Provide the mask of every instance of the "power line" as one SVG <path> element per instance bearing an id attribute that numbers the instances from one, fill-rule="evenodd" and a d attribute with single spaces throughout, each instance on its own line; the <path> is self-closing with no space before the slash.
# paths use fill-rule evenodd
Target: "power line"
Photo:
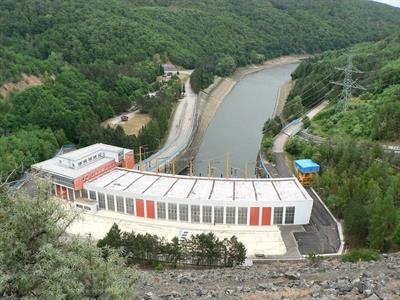
<path id="1" fill-rule="evenodd" d="M 356 69 L 353 65 L 352 61 L 353 55 L 350 53 L 347 58 L 347 66 L 344 68 L 336 68 L 339 70 L 344 71 L 345 76 L 343 82 L 337 82 L 333 81 L 329 83 L 336 85 L 344 87 L 343 88 L 341 93 L 341 97 L 336 108 L 337 113 L 338 112 L 347 110 L 348 104 L 351 99 L 352 93 L 353 88 L 362 90 L 366 89 L 360 85 L 355 81 L 352 78 L 353 73 L 363 73 Z"/>

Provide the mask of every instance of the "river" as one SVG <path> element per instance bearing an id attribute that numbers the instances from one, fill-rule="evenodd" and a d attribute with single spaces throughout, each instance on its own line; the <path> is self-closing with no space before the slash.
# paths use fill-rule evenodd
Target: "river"
<path id="1" fill-rule="evenodd" d="M 299 64 L 295 64 L 278 65 L 246 76 L 237 83 L 226 97 L 216 113 L 207 130 L 193 164 L 193 171 L 194 175 L 207 176 L 208 162 L 210 162 L 212 167 L 212 175 L 216 177 L 225 176 L 226 168 L 226 161 L 227 153 L 229 153 L 229 157 L 231 177 L 243 177 L 246 161 L 248 168 L 248 177 L 255 177 L 255 164 L 262 136 L 262 128 L 264 123 L 273 113 L 279 88 L 290 78 L 290 75 Z"/>

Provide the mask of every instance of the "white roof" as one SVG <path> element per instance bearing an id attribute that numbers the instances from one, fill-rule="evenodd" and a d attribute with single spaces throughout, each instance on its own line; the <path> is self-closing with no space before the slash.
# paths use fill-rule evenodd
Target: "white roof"
<path id="1" fill-rule="evenodd" d="M 118 152 L 125 149 L 124 153 L 127 151 L 132 151 L 130 150 L 115 146 L 99 143 L 97 143 L 92 145 L 69 152 L 58 156 L 59 157 L 71 160 L 78 160 L 82 158 L 98 152 L 103 151 Z"/>
<path id="2" fill-rule="evenodd" d="M 59 163 L 58 156 L 53 158 L 33 165 L 31 167 L 36 170 L 40 171 L 44 171 L 52 174 L 74 179 L 87 173 L 94 169 L 95 169 L 105 164 L 114 160 L 113 158 L 109 158 L 105 157 L 105 158 L 98 159 L 81 167 L 76 169 L 70 168 Z"/>
<path id="3" fill-rule="evenodd" d="M 167 174 L 162 174 L 117 168 L 104 175 L 103 175 L 92 181 L 85 183 L 85 188 L 90 189 L 98 189 L 96 188 L 116 190 L 136 194 L 141 194 L 145 197 L 163 197 L 179 199 L 187 199 L 205 201 L 211 200 L 228 201 L 249 201 L 270 202 L 293 201 L 312 201 L 312 199 L 298 181 L 295 177 L 289 178 L 261 179 L 252 178 L 250 179 L 238 179 L 234 178 L 230 179 L 180 176 L 175 176 Z"/>
<path id="4" fill-rule="evenodd" d="M 115 160 L 115 158 L 106 156 L 101 158 L 98 158 L 83 165 L 78 168 L 72 168 L 62 163 L 60 163 L 60 159 L 66 159 L 72 161 L 76 161 L 82 158 L 101 151 L 115 152 L 116 153 L 122 150 L 124 151 L 124 155 L 132 150 L 105 144 L 98 143 L 63 154 L 42 162 L 32 165 L 33 169 L 50 173 L 56 175 L 69 178 L 74 179 L 83 175 L 111 161 Z"/>

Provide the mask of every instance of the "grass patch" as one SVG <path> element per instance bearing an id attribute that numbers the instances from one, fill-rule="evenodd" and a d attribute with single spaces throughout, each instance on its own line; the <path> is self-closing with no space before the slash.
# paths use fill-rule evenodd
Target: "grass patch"
<path id="1" fill-rule="evenodd" d="M 377 251 L 370 249 L 354 249 L 349 252 L 349 253 L 342 255 L 342 261 L 345 262 L 350 262 L 369 261 L 377 261 L 379 258 L 379 254 Z"/>

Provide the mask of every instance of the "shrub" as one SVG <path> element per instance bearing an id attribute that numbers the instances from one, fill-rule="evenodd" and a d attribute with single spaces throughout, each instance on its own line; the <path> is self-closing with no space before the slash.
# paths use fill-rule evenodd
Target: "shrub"
<path id="1" fill-rule="evenodd" d="M 379 254 L 377 251 L 370 249 L 354 249 L 349 252 L 349 253 L 342 255 L 342 261 L 346 262 L 350 262 L 367 261 L 377 261 L 379 258 Z"/>

